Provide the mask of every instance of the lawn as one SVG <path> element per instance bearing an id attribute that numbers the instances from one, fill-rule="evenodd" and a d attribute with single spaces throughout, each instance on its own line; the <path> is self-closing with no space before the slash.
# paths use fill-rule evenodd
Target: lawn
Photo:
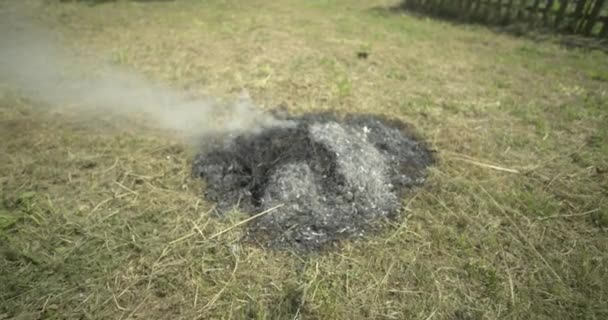
<path id="1" fill-rule="evenodd" d="M 245 88 L 259 107 L 269 109 L 282 105 L 295 114 L 324 111 L 380 114 L 410 123 L 437 153 L 438 162 L 430 169 L 427 183 L 404 198 L 402 216 L 386 227 L 384 232 L 341 243 L 322 252 L 310 253 L 276 250 L 238 241 L 246 230 L 240 227 L 210 238 L 247 217 L 238 211 L 220 219 L 203 197 L 204 181 L 191 177 L 191 164 L 197 148 L 167 133 L 144 126 L 138 119 L 84 118 L 66 109 L 49 109 L 0 83 L 0 310 L 0 319 L 549 319 L 608 319 L 608 57 L 604 52 L 563 48 L 551 41 L 537 42 L 494 32 L 482 26 L 458 25 L 388 10 L 397 0 L 238 1 L 234 0 L 118 1 L 92 6 L 82 2 L 26 0 L 27 14 L 63 37 L 66 47 L 80 54 L 136 71 L 155 81 L 179 89 L 229 99 Z"/>

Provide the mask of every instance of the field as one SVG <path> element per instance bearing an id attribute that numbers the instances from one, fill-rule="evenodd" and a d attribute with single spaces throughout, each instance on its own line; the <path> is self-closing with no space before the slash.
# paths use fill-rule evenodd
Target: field
<path id="1" fill-rule="evenodd" d="M 90 6 L 86 3 L 28 0 L 30 15 L 64 37 L 67 46 L 80 54 L 136 70 L 149 78 L 171 86 L 228 99 L 246 88 L 256 103 L 267 110 L 282 104 L 293 113 L 324 111 L 381 114 L 411 123 L 437 152 L 438 163 L 430 170 L 427 185 L 412 191 L 404 201 L 403 217 L 379 233 L 314 254 L 280 251 L 238 242 L 244 229 L 240 227 L 210 238 L 247 217 L 239 211 L 219 219 L 203 198 L 204 182 L 191 177 L 191 162 L 197 150 L 186 143 L 127 119 L 82 119 L 77 113 L 50 111 L 0 85 L 0 319 L 588 319 L 608 319 L 608 58 L 604 52 L 562 48 L 551 41 L 537 42 L 493 32 L 481 26 L 459 25 L 388 10 L 397 1 L 377 0 L 237 1 L 233 0 L 119 1 Z"/>

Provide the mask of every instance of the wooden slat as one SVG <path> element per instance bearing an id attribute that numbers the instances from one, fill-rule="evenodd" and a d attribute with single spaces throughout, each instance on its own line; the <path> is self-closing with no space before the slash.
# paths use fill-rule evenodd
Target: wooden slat
<path id="1" fill-rule="evenodd" d="M 427 9 L 429 12 L 434 13 L 436 14 L 437 12 L 438 4 L 439 0 L 428 0 Z"/>
<path id="2" fill-rule="evenodd" d="M 456 2 L 452 1 L 448 1 L 447 9 L 453 17 L 458 17 L 458 18 L 462 17 L 464 8 L 464 0 L 457 0 Z"/>
<path id="3" fill-rule="evenodd" d="M 473 10 L 474 2 L 474 0 L 466 0 L 467 12 L 469 12 Z"/>
<path id="4" fill-rule="evenodd" d="M 480 10 L 481 4 L 482 4 L 481 0 L 473 0 L 475 1 L 473 10 L 472 11 L 470 17 L 477 18 L 478 18 Z"/>
<path id="5" fill-rule="evenodd" d="M 509 0 L 507 4 L 506 2 L 506 11 L 502 21 L 504 24 L 508 24 L 512 20 L 513 14 L 513 10 L 514 0 Z"/>
<path id="6" fill-rule="evenodd" d="M 464 0 L 458 0 L 458 4 L 457 9 L 459 14 L 463 13 L 466 9 L 466 1 Z"/>
<path id="7" fill-rule="evenodd" d="M 421 8 L 423 8 L 423 9 L 428 11 L 430 7 L 430 2 L 433 0 L 421 0 Z"/>
<path id="8" fill-rule="evenodd" d="M 427 7 L 427 2 L 430 0 L 419 0 L 419 7 L 424 9 L 425 8 Z"/>
<path id="9" fill-rule="evenodd" d="M 543 15 L 542 17 L 543 23 L 545 26 L 549 25 L 550 13 L 552 9 L 554 2 L 554 0 L 548 0 L 545 8 L 543 11 Z"/>
<path id="10" fill-rule="evenodd" d="M 576 6 L 575 10 L 572 16 L 573 18 L 569 28 L 571 28 L 573 32 L 578 32 L 581 27 L 582 23 L 584 20 L 584 15 L 583 13 L 588 0 L 586 1 L 579 1 Z"/>
<path id="11" fill-rule="evenodd" d="M 483 1 L 484 5 L 485 3 L 484 9 L 482 12 L 481 21 L 488 22 L 492 21 L 490 19 L 490 18 L 492 7 L 490 0 Z"/>
<path id="12" fill-rule="evenodd" d="M 594 5 L 591 11 L 583 30 L 583 34 L 587 35 L 587 36 L 591 35 L 594 26 L 604 4 L 605 0 L 596 0 Z"/>
<path id="13" fill-rule="evenodd" d="M 445 6 L 444 8 L 445 2 L 445 0 L 438 0 L 435 5 L 437 6 L 437 12 L 441 14 L 443 14 L 445 11 Z"/>
<path id="14" fill-rule="evenodd" d="M 529 13 L 529 17 L 528 15 L 529 20 L 533 21 L 537 19 L 537 14 L 540 3 L 540 0 L 535 0 L 532 7 L 530 8 Z"/>
<path id="15" fill-rule="evenodd" d="M 603 17 L 603 26 L 601 31 L 600 32 L 599 36 L 603 38 L 608 38 L 608 17 Z"/>
<path id="16" fill-rule="evenodd" d="M 440 6 L 440 1 L 442 0 L 432 0 L 430 4 L 431 8 L 431 10 L 439 11 L 438 10 L 438 9 Z"/>
<path id="17" fill-rule="evenodd" d="M 559 28 L 562 21 L 563 21 L 564 17 L 564 16 L 569 5 L 570 0 L 561 0 L 560 3 L 560 7 L 556 15 L 554 27 L 557 28 Z"/>
<path id="18" fill-rule="evenodd" d="M 492 19 L 492 21 L 497 22 L 501 20 L 502 14 L 502 0 L 496 0 L 495 4 L 494 2 L 493 11 L 494 11 L 491 15 L 490 19 Z"/>
<path id="19" fill-rule="evenodd" d="M 465 11 L 467 16 L 469 16 L 473 9 L 474 3 L 474 1 L 472 0 L 466 0 L 465 3 Z"/>
<path id="20" fill-rule="evenodd" d="M 463 10 L 460 15 L 461 18 L 466 20 L 470 19 L 473 9 L 474 2 L 472 1 L 474 0 L 465 0 L 464 2 L 464 6 Z"/>
<path id="21" fill-rule="evenodd" d="M 519 5 L 517 9 L 516 19 L 521 20 L 525 19 L 524 18 L 525 10 L 528 0 L 520 0 L 519 3 Z"/>

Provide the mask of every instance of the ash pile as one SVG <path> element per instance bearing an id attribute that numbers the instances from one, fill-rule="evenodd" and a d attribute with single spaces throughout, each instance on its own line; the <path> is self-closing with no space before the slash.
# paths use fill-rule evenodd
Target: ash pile
<path id="1" fill-rule="evenodd" d="M 222 139 L 210 144 L 194 158 L 193 173 L 207 181 L 206 199 L 216 202 L 220 212 L 228 211 L 235 207 L 251 215 L 280 206 L 249 223 L 248 237 L 260 243 L 274 247 L 287 247 L 304 250 L 315 250 L 344 238 L 361 236 L 381 226 L 383 221 L 396 216 L 399 212 L 405 191 L 424 182 L 425 168 L 433 162 L 432 152 L 402 123 L 370 115 L 354 115 L 342 117 L 328 114 L 313 114 L 291 119 L 294 126 L 268 129 L 254 135 L 244 135 Z"/>

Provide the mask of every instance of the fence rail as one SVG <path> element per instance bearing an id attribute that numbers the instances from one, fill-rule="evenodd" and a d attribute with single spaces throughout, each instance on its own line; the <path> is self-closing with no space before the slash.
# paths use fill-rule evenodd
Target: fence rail
<path id="1" fill-rule="evenodd" d="M 582 34 L 581 35 L 608 38 L 608 0 L 405 0 L 401 3 L 403 8 L 458 19 L 494 24 L 506 25 L 513 23 L 525 23 L 533 27 L 539 27 L 555 29 L 562 32 Z"/>

